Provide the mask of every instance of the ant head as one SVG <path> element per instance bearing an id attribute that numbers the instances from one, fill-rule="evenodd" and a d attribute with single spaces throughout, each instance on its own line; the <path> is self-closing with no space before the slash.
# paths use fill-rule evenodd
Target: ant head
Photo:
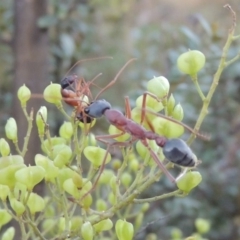
<path id="1" fill-rule="evenodd" d="M 79 96 L 82 94 L 86 95 L 89 97 L 91 97 L 91 93 L 89 88 L 92 83 L 101 75 L 101 73 L 97 75 L 94 79 L 89 82 L 86 82 L 83 78 L 79 78 L 76 74 L 70 74 L 71 71 L 78 65 L 83 64 L 81 63 L 92 61 L 106 59 L 113 59 L 110 57 L 96 57 L 98 58 L 93 58 L 81 60 L 77 61 L 67 72 L 65 76 L 61 81 L 61 85 L 62 89 L 68 88 L 68 87 L 72 90 L 77 93 L 78 97 Z"/>
<path id="2" fill-rule="evenodd" d="M 87 107 L 84 110 L 85 114 L 90 117 L 95 118 L 99 118 L 104 114 L 105 110 L 109 109 L 111 108 L 111 104 L 105 100 L 103 99 L 99 100 L 97 100 L 93 102 Z"/>
<path id="3" fill-rule="evenodd" d="M 69 87 L 76 82 L 77 82 L 78 78 L 79 77 L 75 74 L 72 75 L 70 75 L 63 78 L 65 79 L 62 79 L 60 84 L 61 84 L 62 89 L 64 89 L 68 87 Z"/>

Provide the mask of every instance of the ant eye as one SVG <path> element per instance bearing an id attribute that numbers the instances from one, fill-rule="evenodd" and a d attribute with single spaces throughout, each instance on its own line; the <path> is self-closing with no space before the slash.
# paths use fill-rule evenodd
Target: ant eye
<path id="1" fill-rule="evenodd" d="M 88 114 L 90 110 L 89 109 L 87 106 L 84 110 L 85 113 Z"/>

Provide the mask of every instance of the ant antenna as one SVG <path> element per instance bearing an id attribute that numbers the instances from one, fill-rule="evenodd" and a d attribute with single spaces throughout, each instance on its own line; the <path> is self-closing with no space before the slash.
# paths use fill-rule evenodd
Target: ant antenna
<path id="1" fill-rule="evenodd" d="M 98 60 L 107 59 L 113 59 L 113 57 L 107 56 L 103 57 L 99 57 L 86 59 L 80 60 L 75 63 L 67 72 L 64 77 L 66 77 L 73 68 L 79 64 L 85 62 Z"/>
<path id="2" fill-rule="evenodd" d="M 124 64 L 124 65 L 119 71 L 113 80 L 102 89 L 101 90 L 97 95 L 95 98 L 96 100 L 103 92 L 114 84 L 115 84 L 115 83 L 120 75 L 129 64 L 134 61 L 138 59 L 134 58 L 133 58 L 129 60 L 128 59 L 127 63 Z"/>

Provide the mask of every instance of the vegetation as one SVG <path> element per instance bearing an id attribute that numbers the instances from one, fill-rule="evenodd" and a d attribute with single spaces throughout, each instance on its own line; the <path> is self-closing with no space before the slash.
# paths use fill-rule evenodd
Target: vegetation
<path id="1" fill-rule="evenodd" d="M 206 185 L 208 181 L 207 172 L 211 171 L 213 178 L 209 180 L 210 185 L 215 185 L 215 190 L 223 183 L 225 198 L 238 197 L 237 188 L 233 181 L 231 187 L 226 183 L 227 174 L 225 170 L 218 174 L 224 168 L 217 162 L 214 168 L 210 166 L 210 160 L 219 158 L 224 152 L 216 150 L 216 143 L 211 142 L 222 135 L 225 131 L 215 134 L 205 146 L 193 145 L 196 150 L 196 156 L 203 149 L 212 149 L 201 156 L 205 168 L 209 164 L 209 171 L 199 165 L 200 173 L 195 170 L 189 171 L 179 179 L 175 188 L 154 162 L 146 149 L 137 142 L 136 146 L 130 143 L 119 148 L 121 152 L 111 156 L 105 149 L 109 149 L 110 144 L 106 146 L 96 141 L 92 124 L 88 125 L 79 123 L 76 119 L 75 111 L 69 115 L 69 108 L 62 104 L 61 88 L 60 84 L 50 84 L 43 93 L 45 100 L 56 105 L 65 118 L 65 122 L 61 124 L 58 136 L 55 136 L 53 121 L 46 116 L 51 112 L 45 107 L 41 107 L 35 117 L 32 110 L 26 107 L 31 103 L 31 91 L 26 86 L 22 86 L 17 93 L 28 126 L 26 134 L 24 139 L 19 139 L 17 132 L 18 119 L 10 118 L 5 126 L 6 138 L 1 138 L 0 143 L 1 161 L 0 188 L 0 197 L 2 201 L 1 220 L 1 226 L 7 224 L 11 219 L 15 219 L 20 226 L 22 239 L 65 239 L 69 237 L 73 239 L 130 239 L 157 239 L 161 238 L 183 239 L 190 235 L 189 239 L 204 239 L 203 235 L 207 233 L 209 238 L 218 239 L 219 234 L 217 230 L 224 224 L 213 220 L 221 215 L 220 210 L 213 210 L 206 202 L 216 201 L 213 194 Z M 167 50 L 172 67 L 169 71 L 167 78 L 172 79 L 170 87 L 168 80 L 162 77 L 153 79 L 148 82 L 145 89 L 154 94 L 160 94 L 155 100 L 148 97 L 147 105 L 152 111 L 161 112 L 182 122 L 183 116 L 189 118 L 192 125 L 195 121 L 194 129 L 187 142 L 192 144 L 208 112 L 212 112 L 209 118 L 214 118 L 215 114 L 221 116 L 215 101 L 219 101 L 219 96 L 214 100 L 213 96 L 217 87 L 221 88 L 225 86 L 224 77 L 229 76 L 227 70 L 223 76 L 222 71 L 231 65 L 230 71 L 233 77 L 237 77 L 234 71 L 234 62 L 238 60 L 239 56 L 235 43 L 239 37 L 235 35 L 236 17 L 231 7 L 227 5 L 233 17 L 233 25 L 229 31 L 227 39 L 221 55 L 220 50 L 216 51 L 216 42 L 209 46 L 210 51 L 205 55 L 198 50 L 186 51 L 181 56 L 182 48 L 172 52 Z M 65 67 L 77 58 L 70 44 L 75 44 L 70 34 L 62 33 L 61 38 L 61 48 L 53 47 L 56 63 L 61 63 L 61 72 L 57 74 L 62 77 Z M 147 113 L 147 119 L 151 120 L 152 126 L 156 132 L 169 138 L 178 138 L 183 134 L 181 126 L 153 114 Z M 29 139 L 35 120 L 41 145 L 42 153 L 35 153 L 34 165 L 26 166 L 24 162 L 27 151 L 32 148 Z M 135 122 L 140 122 L 140 111 L 142 104 L 142 95 L 138 94 L 140 90 L 130 93 L 132 99 L 136 99 L 136 108 L 132 110 L 132 116 Z M 180 75 L 176 76 L 176 66 L 182 72 L 190 76 L 195 90 L 187 83 L 188 89 L 179 87 L 173 94 L 173 90 L 179 85 L 178 81 Z M 165 215 L 167 228 L 158 232 L 151 228 L 157 225 L 161 212 Z M 191 199 L 188 193 L 200 183 L 203 177 L 203 183 L 198 189 L 197 197 L 204 193 L 205 200 Z M 147 219 L 148 213 L 151 213 L 151 203 L 157 201 L 163 208 L 162 212 L 156 208 L 153 217 L 154 221 Z M 33 188 L 43 180 L 48 190 L 42 197 Z M 2 239 L 13 239 L 15 229 L 11 227 L 4 231 Z M 59 22 L 57 14 L 55 21 L 44 18 L 39 20 L 39 26 L 46 29 L 46 24 Z M 149 141 L 151 147 L 163 160 L 161 149 L 153 142 Z M 155 72 L 155 59 L 150 60 L 147 52 L 144 60 L 152 63 L 151 75 Z M 194 212 L 201 205 L 207 209 L 196 219 Z M 184 32 L 189 40 L 195 39 L 192 31 L 185 28 Z M 109 129 L 110 135 L 119 132 L 111 125 Z M 167 222 L 171 215 L 178 216 L 173 223 Z M 192 49 L 201 49 L 204 45 L 204 39 L 197 47 Z M 212 120 L 204 130 L 213 129 Z M 194 224 L 190 224 L 194 218 L 197 233 L 193 233 Z M 180 170 L 175 167 L 173 173 L 177 176 Z M 122 137 L 115 140 L 123 142 L 128 140 Z M 170 54 L 176 60 L 176 55 L 180 55 L 174 64 Z M 160 79 L 160 87 L 159 82 L 151 84 L 154 79 Z M 235 92 L 234 87 L 230 86 L 228 91 Z M 132 73 L 135 79 L 138 73 L 134 74 L 130 71 L 129 80 Z M 12 141 L 15 147 L 11 148 L 8 144 Z M 139 45 L 143 44 L 144 39 L 139 39 Z M 221 111 L 225 110 L 227 106 L 221 106 Z M 171 168 L 172 164 L 167 163 L 166 167 Z M 181 104 L 177 104 L 176 99 L 180 99 Z M 197 110 L 202 108 L 197 118 Z M 178 215 L 179 211 L 184 211 L 183 215 Z M 234 109 L 234 102 L 229 111 Z M 186 220 L 179 217 L 188 216 Z M 144 29 L 150 33 L 152 29 Z M 186 99 L 192 100 L 185 104 Z M 146 121 L 144 127 L 149 127 Z M 157 93 L 154 89 L 161 89 Z M 222 81 L 224 86 L 218 84 Z M 160 123 L 164 128 L 159 128 Z M 185 225 L 191 225 L 185 229 Z M 201 71 L 204 66 L 206 60 L 205 68 Z M 118 60 L 122 58 L 121 54 Z"/>

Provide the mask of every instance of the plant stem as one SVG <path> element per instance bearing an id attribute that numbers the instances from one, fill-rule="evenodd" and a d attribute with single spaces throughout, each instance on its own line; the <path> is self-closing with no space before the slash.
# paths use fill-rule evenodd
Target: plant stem
<path id="1" fill-rule="evenodd" d="M 170 197 L 175 196 L 182 193 L 182 191 L 178 189 L 179 190 L 176 190 L 172 192 L 160 195 L 161 196 L 156 196 L 151 198 L 141 199 L 134 199 L 133 202 L 139 204 L 145 203 L 147 202 L 151 202 L 158 201 L 158 200 Z"/>
<path id="2" fill-rule="evenodd" d="M 197 75 L 193 76 L 192 75 L 192 80 L 195 85 L 197 89 L 198 93 L 202 100 L 203 102 L 205 99 L 205 97 L 199 85 Z"/>
<path id="3" fill-rule="evenodd" d="M 199 117 L 195 125 L 194 130 L 197 131 L 199 130 L 204 119 L 208 112 L 208 108 L 213 95 L 215 91 L 219 81 L 221 75 L 223 71 L 226 66 L 226 59 L 229 48 L 233 40 L 233 37 L 235 28 L 233 26 L 229 32 L 227 40 L 224 47 L 218 69 L 214 75 L 214 77 L 208 93 L 205 99 L 204 99 L 202 108 L 200 112 Z M 195 139 L 196 135 L 192 133 L 190 137 L 187 142 L 190 145 L 193 141 Z"/>
<path id="4" fill-rule="evenodd" d="M 28 125 L 28 127 L 26 135 L 24 139 L 24 143 L 22 151 L 22 156 L 24 157 L 28 149 L 27 149 L 30 137 L 30 136 L 32 129 L 33 123 L 32 125 L 33 119 L 33 108 L 32 108 L 29 116 L 27 115 L 26 108 L 23 108 L 23 111 L 27 119 Z"/>

